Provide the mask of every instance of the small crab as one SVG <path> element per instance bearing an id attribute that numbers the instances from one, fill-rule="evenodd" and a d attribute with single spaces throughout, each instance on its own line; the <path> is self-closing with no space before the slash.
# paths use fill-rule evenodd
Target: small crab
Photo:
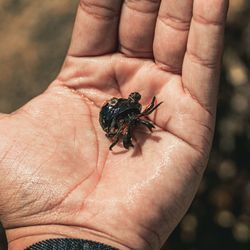
<path id="1" fill-rule="evenodd" d="M 145 125 L 152 133 L 152 128 L 155 128 L 154 124 L 148 120 L 142 119 L 142 117 L 146 117 L 150 114 L 162 104 L 161 102 L 155 105 L 156 98 L 154 96 L 149 106 L 142 112 L 142 106 L 139 102 L 141 98 L 141 96 L 138 92 L 134 92 L 129 95 L 127 99 L 114 97 L 108 101 L 102 106 L 99 117 L 99 121 L 102 128 L 106 133 L 106 136 L 112 140 L 112 143 L 109 148 L 111 150 L 119 141 L 122 136 L 123 144 L 124 148 L 129 149 L 129 147 L 134 147 L 132 143 L 132 132 L 135 127 L 139 125 Z"/>

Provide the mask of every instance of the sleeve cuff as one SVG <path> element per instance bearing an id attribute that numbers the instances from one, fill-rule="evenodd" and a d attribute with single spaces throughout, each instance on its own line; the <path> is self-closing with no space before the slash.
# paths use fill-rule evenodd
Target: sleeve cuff
<path id="1" fill-rule="evenodd" d="M 39 242 L 32 245 L 25 249 L 26 250 L 117 250 L 119 249 L 98 242 L 86 240 L 79 239 L 65 238 L 59 239 L 50 239 Z"/>

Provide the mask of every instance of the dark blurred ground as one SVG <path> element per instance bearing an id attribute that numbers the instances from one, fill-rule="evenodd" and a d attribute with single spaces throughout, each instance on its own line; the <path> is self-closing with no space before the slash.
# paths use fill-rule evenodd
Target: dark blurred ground
<path id="1" fill-rule="evenodd" d="M 231 0 L 225 42 L 226 46 L 223 64 L 221 86 L 219 96 L 218 114 L 215 138 L 209 166 L 206 172 L 198 194 L 187 214 L 169 240 L 164 249 L 173 250 L 250 250 L 250 244 L 250 71 L 250 0 Z M 44 90 L 54 78 L 59 70 L 68 46 L 78 0 L 45 0 L 41 1 L 19 0 L 0 0 L 0 112 L 11 112 Z"/>

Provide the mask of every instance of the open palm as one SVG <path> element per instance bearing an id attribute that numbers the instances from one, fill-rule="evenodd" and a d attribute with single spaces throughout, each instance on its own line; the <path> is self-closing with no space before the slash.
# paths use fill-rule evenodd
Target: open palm
<path id="1" fill-rule="evenodd" d="M 213 135 L 223 30 L 227 4 L 227 0 L 200 1 L 184 0 L 140 1 L 128 1 L 108 0 L 101 4 L 94 0 L 85 0 L 80 3 L 71 45 L 63 67 L 59 75 L 46 92 L 34 99 L 11 115 L 1 115 L 0 126 L 1 145 L 0 150 L 0 173 L 2 177 L 0 185 L 0 215 L 8 234 L 11 249 L 33 243 L 40 239 L 46 239 L 48 235 L 55 237 L 77 237 L 98 240 L 123 249 L 159 249 L 190 205 L 206 165 Z M 113 96 L 126 98 L 134 90 L 142 94 L 142 104 L 146 106 L 155 95 L 158 101 L 164 102 L 149 118 L 157 125 L 152 135 L 143 129 L 138 128 L 133 135 L 135 149 L 126 150 L 119 144 L 109 151 L 110 142 L 106 137 L 99 124 L 99 114 L 101 105 Z"/>

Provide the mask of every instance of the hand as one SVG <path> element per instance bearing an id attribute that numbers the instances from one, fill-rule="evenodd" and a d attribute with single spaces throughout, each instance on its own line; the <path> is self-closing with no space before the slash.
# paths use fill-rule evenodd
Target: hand
<path id="1" fill-rule="evenodd" d="M 10 249 L 20 249 L 40 240 L 55 237 L 76 237 L 100 241 L 124 249 L 159 249 L 187 210 L 197 189 L 207 162 L 214 130 L 216 104 L 225 19 L 228 5 L 228 0 L 185 0 L 126 1 L 116 0 L 82 0 L 79 7 L 71 44 L 60 74 L 44 93 L 10 115 L 4 114 L 0 115 L 0 177 L 0 215 L 7 232 Z M 138 129 L 134 135 L 135 148 L 127 151 L 118 145 L 114 147 L 113 152 L 109 151 L 110 142 L 101 128 L 98 119 L 100 108 L 104 101 L 113 97 L 126 97 L 135 90 L 142 94 L 142 104 L 147 105 L 155 95 L 158 102 L 165 102 L 150 117 L 157 127 L 152 134 Z"/>

